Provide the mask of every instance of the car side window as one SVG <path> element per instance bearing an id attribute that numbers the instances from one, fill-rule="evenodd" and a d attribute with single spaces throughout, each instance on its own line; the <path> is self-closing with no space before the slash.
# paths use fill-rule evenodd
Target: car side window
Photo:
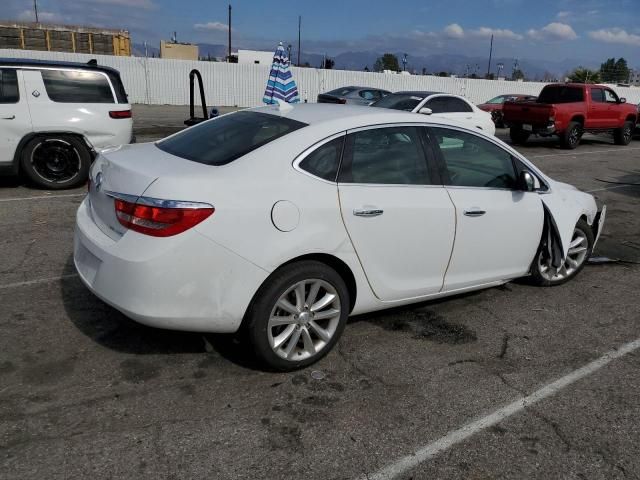
<path id="1" fill-rule="evenodd" d="M 360 131 L 348 135 L 345 151 L 345 158 L 340 174 L 340 182 L 349 183 L 378 184 L 423 185 L 432 184 L 423 147 L 420 131 L 417 127 L 407 127 L 378 128 Z"/>
<path id="2" fill-rule="evenodd" d="M 436 97 L 431 99 L 425 103 L 424 108 L 428 108 L 432 110 L 432 113 L 445 113 L 448 111 L 447 108 L 446 97 Z"/>
<path id="3" fill-rule="evenodd" d="M 379 98 L 374 91 L 370 90 L 363 90 L 359 92 L 359 96 L 364 99 L 370 101 L 378 100 Z"/>
<path id="4" fill-rule="evenodd" d="M 98 72 L 84 71 L 54 70 L 42 70 L 41 72 L 47 94 L 53 102 L 64 103 L 115 103 L 113 94 L 110 83 L 106 76 Z"/>
<path id="5" fill-rule="evenodd" d="M 517 179 L 511 155 L 506 151 L 489 141 L 475 135 L 451 129 L 433 127 L 431 131 L 437 142 L 443 160 L 449 173 L 450 184 L 455 186 L 517 189 Z"/>
<path id="6" fill-rule="evenodd" d="M 473 112 L 472 108 L 464 101 L 460 99 L 452 97 L 447 97 L 446 107 L 448 112 L 462 112 L 466 113 L 469 112 Z"/>
<path id="7" fill-rule="evenodd" d="M 592 88 L 591 91 L 591 98 L 593 102 L 601 103 L 605 102 L 604 93 L 603 89 L 599 88 Z"/>
<path id="8" fill-rule="evenodd" d="M 0 69 L 0 104 L 4 104 L 19 103 L 19 92 L 16 69 Z"/>
<path id="9" fill-rule="evenodd" d="M 299 168 L 313 175 L 328 181 L 335 182 L 343 147 L 344 139 L 344 135 L 324 144 L 316 149 L 312 152 L 299 163 Z"/>
<path id="10" fill-rule="evenodd" d="M 613 91 L 609 90 L 604 90 L 605 100 L 608 103 L 618 103 L 618 97 Z"/>

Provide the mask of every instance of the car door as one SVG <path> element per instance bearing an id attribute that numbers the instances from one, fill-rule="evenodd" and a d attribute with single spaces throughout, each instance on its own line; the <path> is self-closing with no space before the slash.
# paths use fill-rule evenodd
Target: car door
<path id="1" fill-rule="evenodd" d="M 384 302 L 419 297 L 435 293 L 441 290 L 455 235 L 455 209 L 432 162 L 425 157 L 425 148 L 429 151 L 424 127 L 405 126 L 371 127 L 348 132 L 340 171 L 338 188 L 342 215 L 345 226 L 374 294 Z"/>
<path id="2" fill-rule="evenodd" d="M 619 98 L 616 93 L 609 89 L 605 89 L 604 92 L 605 101 L 607 106 L 605 123 L 604 128 L 615 128 L 621 126 L 620 114 L 620 110 L 618 107 L 619 103 Z"/>
<path id="3" fill-rule="evenodd" d="M 23 137 L 32 131 L 31 119 L 29 111 L 22 86 L 22 73 L 19 69 L 0 69 L 0 165 L 8 165 L 12 163 L 14 159 L 16 149 Z"/>
<path id="4" fill-rule="evenodd" d="M 608 114 L 608 106 L 605 101 L 604 93 L 604 89 L 600 87 L 591 87 L 590 92 L 590 96 L 591 100 L 589 108 L 589 115 L 587 115 L 585 126 L 587 128 L 604 128 Z"/>
<path id="5" fill-rule="evenodd" d="M 465 100 L 450 96 L 436 96 L 428 100 L 424 106 L 432 110 L 432 115 L 437 118 L 443 118 L 458 121 L 469 125 L 470 126 L 483 128 L 481 119 L 477 118 L 473 109 Z"/>
<path id="6" fill-rule="evenodd" d="M 456 237 L 451 259 L 444 281 L 444 291 L 457 290 L 521 276 L 528 272 L 541 238 L 544 218 L 542 203 L 537 192 L 526 192 L 519 189 L 515 164 L 510 153 L 495 143 L 479 135 L 456 129 L 432 126 L 430 131 L 445 178 L 446 188 L 456 208 Z"/>

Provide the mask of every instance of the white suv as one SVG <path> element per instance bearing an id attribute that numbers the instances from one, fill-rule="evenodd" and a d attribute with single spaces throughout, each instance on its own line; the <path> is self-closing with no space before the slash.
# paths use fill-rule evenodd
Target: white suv
<path id="1" fill-rule="evenodd" d="M 86 64 L 62 62 L 44 62 L 32 60 L 0 59 L 0 174 L 14 175 L 22 173 L 38 186 L 50 189 L 72 188 L 86 182 L 90 165 L 95 155 L 95 149 L 130 143 L 132 139 L 132 117 L 130 105 L 118 71 L 107 67 L 99 66 L 94 60 Z"/>

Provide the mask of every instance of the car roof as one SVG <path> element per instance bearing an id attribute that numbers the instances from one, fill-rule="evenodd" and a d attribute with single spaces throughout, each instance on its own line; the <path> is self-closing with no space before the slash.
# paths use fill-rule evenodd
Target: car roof
<path id="1" fill-rule="evenodd" d="M 0 66 L 9 67 L 32 67 L 55 68 L 66 68 L 101 71 L 115 74 L 119 74 L 118 70 L 110 67 L 99 65 L 93 60 L 88 63 L 73 62 L 63 61 L 43 60 L 16 58 L 0 58 Z"/>
<path id="2" fill-rule="evenodd" d="M 452 120 L 427 116 L 422 114 L 390 109 L 369 107 L 370 106 L 326 104 L 322 103 L 307 104 L 303 103 L 286 105 L 282 107 L 275 105 L 264 106 L 250 109 L 252 111 L 280 116 L 315 126 L 330 126 L 335 125 L 337 131 L 372 125 L 390 123 L 417 123 L 449 125 L 464 128 L 468 128 L 462 123 Z"/>
<path id="3" fill-rule="evenodd" d="M 438 95 L 442 94 L 447 94 L 445 93 L 446 92 L 428 91 L 401 91 L 393 93 L 395 94 L 410 95 L 417 96 L 421 96 L 425 97 L 438 94 Z M 448 94 L 446 95 L 451 95 L 453 94 Z"/>

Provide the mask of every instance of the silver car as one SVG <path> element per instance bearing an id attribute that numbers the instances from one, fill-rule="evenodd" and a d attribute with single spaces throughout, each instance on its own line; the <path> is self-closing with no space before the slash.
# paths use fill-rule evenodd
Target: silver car
<path id="1" fill-rule="evenodd" d="M 317 100 L 318 103 L 350 104 L 357 105 L 362 105 L 366 106 L 383 98 L 391 93 L 391 92 L 385 90 L 368 87 L 350 86 L 343 87 L 318 95 Z"/>

